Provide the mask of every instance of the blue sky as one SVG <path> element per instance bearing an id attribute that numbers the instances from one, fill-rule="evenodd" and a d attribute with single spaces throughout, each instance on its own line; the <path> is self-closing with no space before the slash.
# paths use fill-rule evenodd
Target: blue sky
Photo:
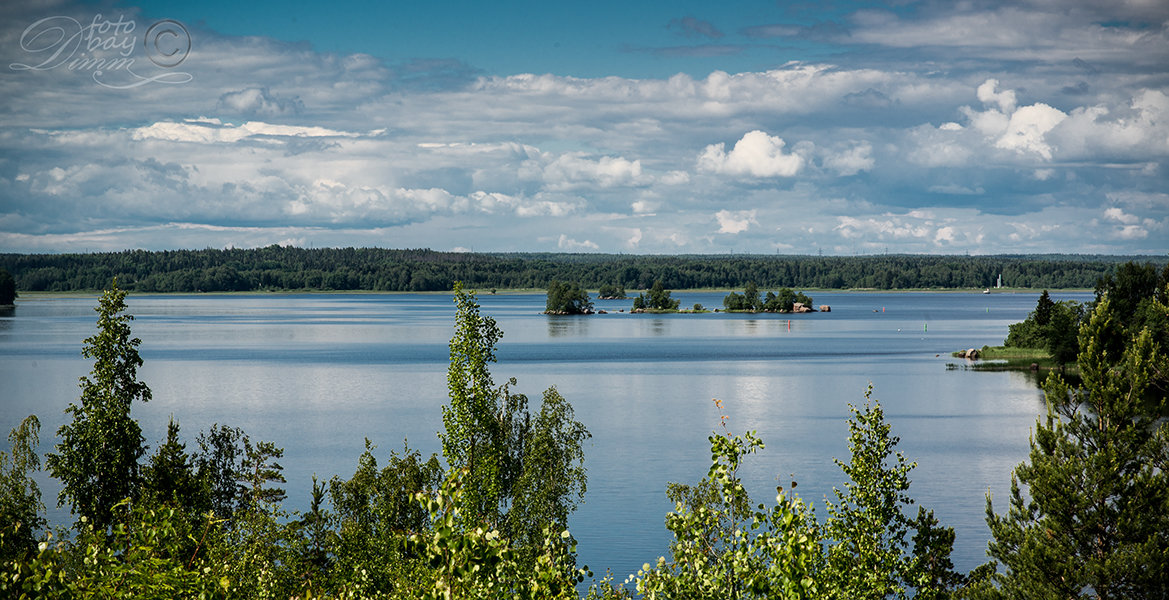
<path id="1" fill-rule="evenodd" d="M 59 2 L 6 2 L 0 15 L 0 251 L 42 252 L 258 246 L 262 245 L 428 247 L 440 250 L 662 253 L 1089 253 L 1166 255 L 1169 238 L 1169 4 L 1157 1 L 1034 0 L 1023 2 L 696 2 L 581 3 L 377 2 Z"/>

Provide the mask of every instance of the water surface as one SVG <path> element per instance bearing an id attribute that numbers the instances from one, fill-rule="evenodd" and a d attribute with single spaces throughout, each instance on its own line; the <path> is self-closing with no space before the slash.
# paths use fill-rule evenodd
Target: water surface
<path id="1" fill-rule="evenodd" d="M 983 562 L 988 533 L 983 519 L 986 493 L 1006 500 L 1011 469 L 1027 456 L 1029 434 L 1042 407 L 1041 393 L 1023 373 L 946 370 L 951 350 L 1002 343 L 1009 324 L 1024 319 L 1039 294 L 893 293 L 815 293 L 816 304 L 831 304 L 830 313 L 791 315 L 630 315 L 630 301 L 598 301 L 611 314 L 582 317 L 541 316 L 544 295 L 483 295 L 479 301 L 505 332 L 493 372 L 498 384 L 512 376 L 535 403 L 545 388 L 556 385 L 594 436 L 587 444 L 588 494 L 570 525 L 579 542 L 580 560 L 599 574 L 610 567 L 619 579 L 665 552 L 670 538 L 664 527 L 666 481 L 696 482 L 710 465 L 707 437 L 720 423 L 712 398 L 722 399 L 732 431 L 756 430 L 768 447 L 744 466 L 743 475 L 757 500 L 772 500 L 776 483 L 798 481 L 800 495 L 824 515 L 824 497 L 844 481 L 832 458 L 846 459 L 848 403 L 859 404 L 871 382 L 906 456 L 917 462 L 910 494 L 958 532 L 954 561 L 964 571 Z M 445 373 L 454 312 L 449 295 L 393 294 L 130 296 L 128 304 L 145 363 L 139 374 L 153 389 L 154 401 L 134 408 L 149 443 L 157 447 L 173 414 L 189 442 L 215 422 L 244 428 L 253 439 L 271 440 L 284 447 L 289 509 L 307 509 L 312 476 L 352 475 L 366 437 L 378 445 L 380 458 L 408 443 L 424 453 L 440 452 L 441 407 L 446 401 Z M 78 399 L 77 381 L 92 365 L 79 355 L 83 340 L 94 332 L 96 298 L 21 299 L 15 312 L 0 317 L 0 428 L 7 431 L 32 412 L 42 419 L 42 451 L 50 450 L 65 407 Z M 674 293 L 684 305 L 721 306 L 722 293 Z M 59 487 L 44 479 L 45 502 L 52 507 Z M 1055 299 L 1090 300 L 1090 294 L 1056 294 Z"/>

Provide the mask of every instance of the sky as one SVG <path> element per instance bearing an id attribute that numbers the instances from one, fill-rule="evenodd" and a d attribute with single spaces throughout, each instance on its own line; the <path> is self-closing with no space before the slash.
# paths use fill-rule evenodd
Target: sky
<path id="1" fill-rule="evenodd" d="M 0 252 L 65 252 L 263 246 L 429 248 L 442 251 L 857 255 L 887 253 L 940 254 L 1086 253 L 1164 255 L 1169 252 L 1169 6 L 1164 0 L 897 1 L 591 2 L 209 1 L 9 1 L 0 6 Z"/>

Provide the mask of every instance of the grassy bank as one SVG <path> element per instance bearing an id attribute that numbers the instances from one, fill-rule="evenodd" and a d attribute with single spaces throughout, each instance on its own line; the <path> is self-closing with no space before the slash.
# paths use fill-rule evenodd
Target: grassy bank
<path id="1" fill-rule="evenodd" d="M 978 359 L 966 360 L 962 363 L 948 363 L 948 367 L 954 369 L 964 369 L 984 371 L 1031 371 L 1046 372 L 1060 370 L 1061 366 L 1053 360 L 1050 354 L 1046 349 L 1034 348 L 1022 348 L 999 346 L 983 346 L 979 351 Z M 1064 372 L 1071 376 L 1078 376 L 1078 367 L 1074 363 L 1064 366 Z M 952 352 L 952 357 L 959 358 L 962 351 Z"/>

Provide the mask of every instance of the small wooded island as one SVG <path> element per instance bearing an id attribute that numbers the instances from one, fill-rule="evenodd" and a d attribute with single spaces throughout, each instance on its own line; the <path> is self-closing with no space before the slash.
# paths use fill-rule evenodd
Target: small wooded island
<path id="1" fill-rule="evenodd" d="M 742 293 L 732 291 L 723 300 L 724 312 L 741 312 L 796 313 L 817 312 L 813 307 L 813 299 L 801 292 L 796 292 L 786 287 L 774 292 L 769 291 L 762 298 L 758 286 L 749 282 Z M 548 286 L 545 315 L 562 315 L 594 314 L 594 306 L 587 292 L 579 284 L 553 281 Z M 711 312 L 700 304 L 695 304 L 692 309 L 680 309 L 680 300 L 671 297 L 671 292 L 666 290 L 662 281 L 658 279 L 651 288 L 633 299 L 631 313 L 704 313 Z M 619 286 L 607 285 L 602 287 L 598 294 L 599 299 L 626 299 L 624 288 Z M 826 305 L 820 307 L 821 311 L 827 312 L 831 309 Z"/>
<path id="2" fill-rule="evenodd" d="M 13 308 L 17 294 L 15 282 L 12 276 L 6 269 L 0 268 L 0 309 Z"/>

